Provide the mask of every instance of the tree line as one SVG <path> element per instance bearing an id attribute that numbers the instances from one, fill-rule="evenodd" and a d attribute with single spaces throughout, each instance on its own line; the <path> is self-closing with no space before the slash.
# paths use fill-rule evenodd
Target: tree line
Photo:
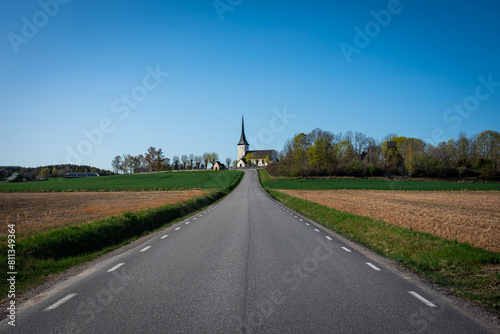
<path id="1" fill-rule="evenodd" d="M 97 173 L 102 176 L 114 174 L 110 171 L 86 165 L 62 164 L 55 164 L 46 166 L 32 167 L 10 166 L 0 166 L 0 179 L 6 178 L 14 173 L 19 173 L 22 177 L 22 179 L 30 180 L 34 180 L 38 177 L 46 178 L 49 177 L 63 177 L 65 173 L 80 172 L 85 173 Z"/>
<path id="2" fill-rule="evenodd" d="M 161 148 L 149 147 L 146 153 L 135 156 L 128 154 L 118 155 L 112 160 L 111 165 L 115 173 L 135 173 L 152 172 L 178 170 L 202 170 L 207 168 L 209 163 L 214 166 L 215 162 L 219 160 L 219 156 L 216 152 L 205 153 L 201 155 L 187 154 L 179 156 L 175 155 L 171 159 L 166 156 Z M 231 160 L 230 158 L 226 158 L 226 166 L 230 166 Z"/>
<path id="3" fill-rule="evenodd" d="M 358 132 L 334 133 L 317 128 L 307 134 L 299 133 L 286 141 L 278 163 L 270 164 L 267 168 L 272 175 L 300 177 L 313 176 L 354 176 L 358 177 L 385 176 L 433 177 L 442 178 L 478 178 L 488 180 L 500 180 L 500 135 L 498 131 L 488 130 L 468 137 L 465 133 L 460 133 L 457 138 L 434 145 L 427 143 L 420 139 L 389 134 L 379 141 Z"/>

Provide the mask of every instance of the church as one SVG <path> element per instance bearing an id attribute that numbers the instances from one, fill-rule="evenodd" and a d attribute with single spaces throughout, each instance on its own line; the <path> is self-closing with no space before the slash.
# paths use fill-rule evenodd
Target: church
<path id="1" fill-rule="evenodd" d="M 242 127 L 240 139 L 238 143 L 238 154 L 236 167 L 240 168 L 256 166 L 266 166 L 272 162 L 277 162 L 278 160 L 277 152 L 274 150 L 249 150 L 249 144 L 246 139 L 244 129 L 244 120 L 242 115 Z"/>

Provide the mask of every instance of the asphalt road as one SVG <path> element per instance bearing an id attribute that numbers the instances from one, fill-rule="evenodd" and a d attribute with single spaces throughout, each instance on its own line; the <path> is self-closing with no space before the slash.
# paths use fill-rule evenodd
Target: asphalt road
<path id="1" fill-rule="evenodd" d="M 325 231 L 273 201 L 260 189 L 256 171 L 248 171 L 237 190 L 218 204 L 167 229 L 158 236 L 131 250 L 100 263 L 89 271 L 57 286 L 55 290 L 17 315 L 14 328 L 4 320 L 0 325 L 0 332 L 19 333 L 306 333 L 494 333 L 447 301 L 394 270 L 362 254 Z"/>

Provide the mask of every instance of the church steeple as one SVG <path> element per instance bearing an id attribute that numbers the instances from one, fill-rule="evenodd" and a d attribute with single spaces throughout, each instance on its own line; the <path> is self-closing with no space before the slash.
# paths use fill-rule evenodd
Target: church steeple
<path id="1" fill-rule="evenodd" d="M 243 114 L 242 117 L 242 129 L 240 139 L 238 145 L 246 145 L 248 146 L 249 144 L 246 139 L 244 131 L 244 123 Z"/>
<path id="2" fill-rule="evenodd" d="M 249 144 L 246 139 L 244 131 L 244 119 L 242 114 L 242 127 L 240 139 L 238 145 L 238 160 L 243 159 L 244 159 L 249 149 Z"/>

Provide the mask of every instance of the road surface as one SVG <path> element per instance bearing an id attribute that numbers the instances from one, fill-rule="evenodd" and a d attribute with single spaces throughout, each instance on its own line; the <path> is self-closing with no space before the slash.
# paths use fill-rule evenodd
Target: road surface
<path id="1" fill-rule="evenodd" d="M 165 230 L 156 237 L 135 248 L 100 263 L 89 271 L 59 285 L 49 294 L 18 314 L 14 328 L 4 320 L 0 325 L 1 332 L 20 333 L 288 333 L 494 333 L 445 300 L 392 269 L 357 251 L 328 232 L 270 199 L 260 188 L 256 171 L 247 171 L 238 189 L 216 205 Z"/>

